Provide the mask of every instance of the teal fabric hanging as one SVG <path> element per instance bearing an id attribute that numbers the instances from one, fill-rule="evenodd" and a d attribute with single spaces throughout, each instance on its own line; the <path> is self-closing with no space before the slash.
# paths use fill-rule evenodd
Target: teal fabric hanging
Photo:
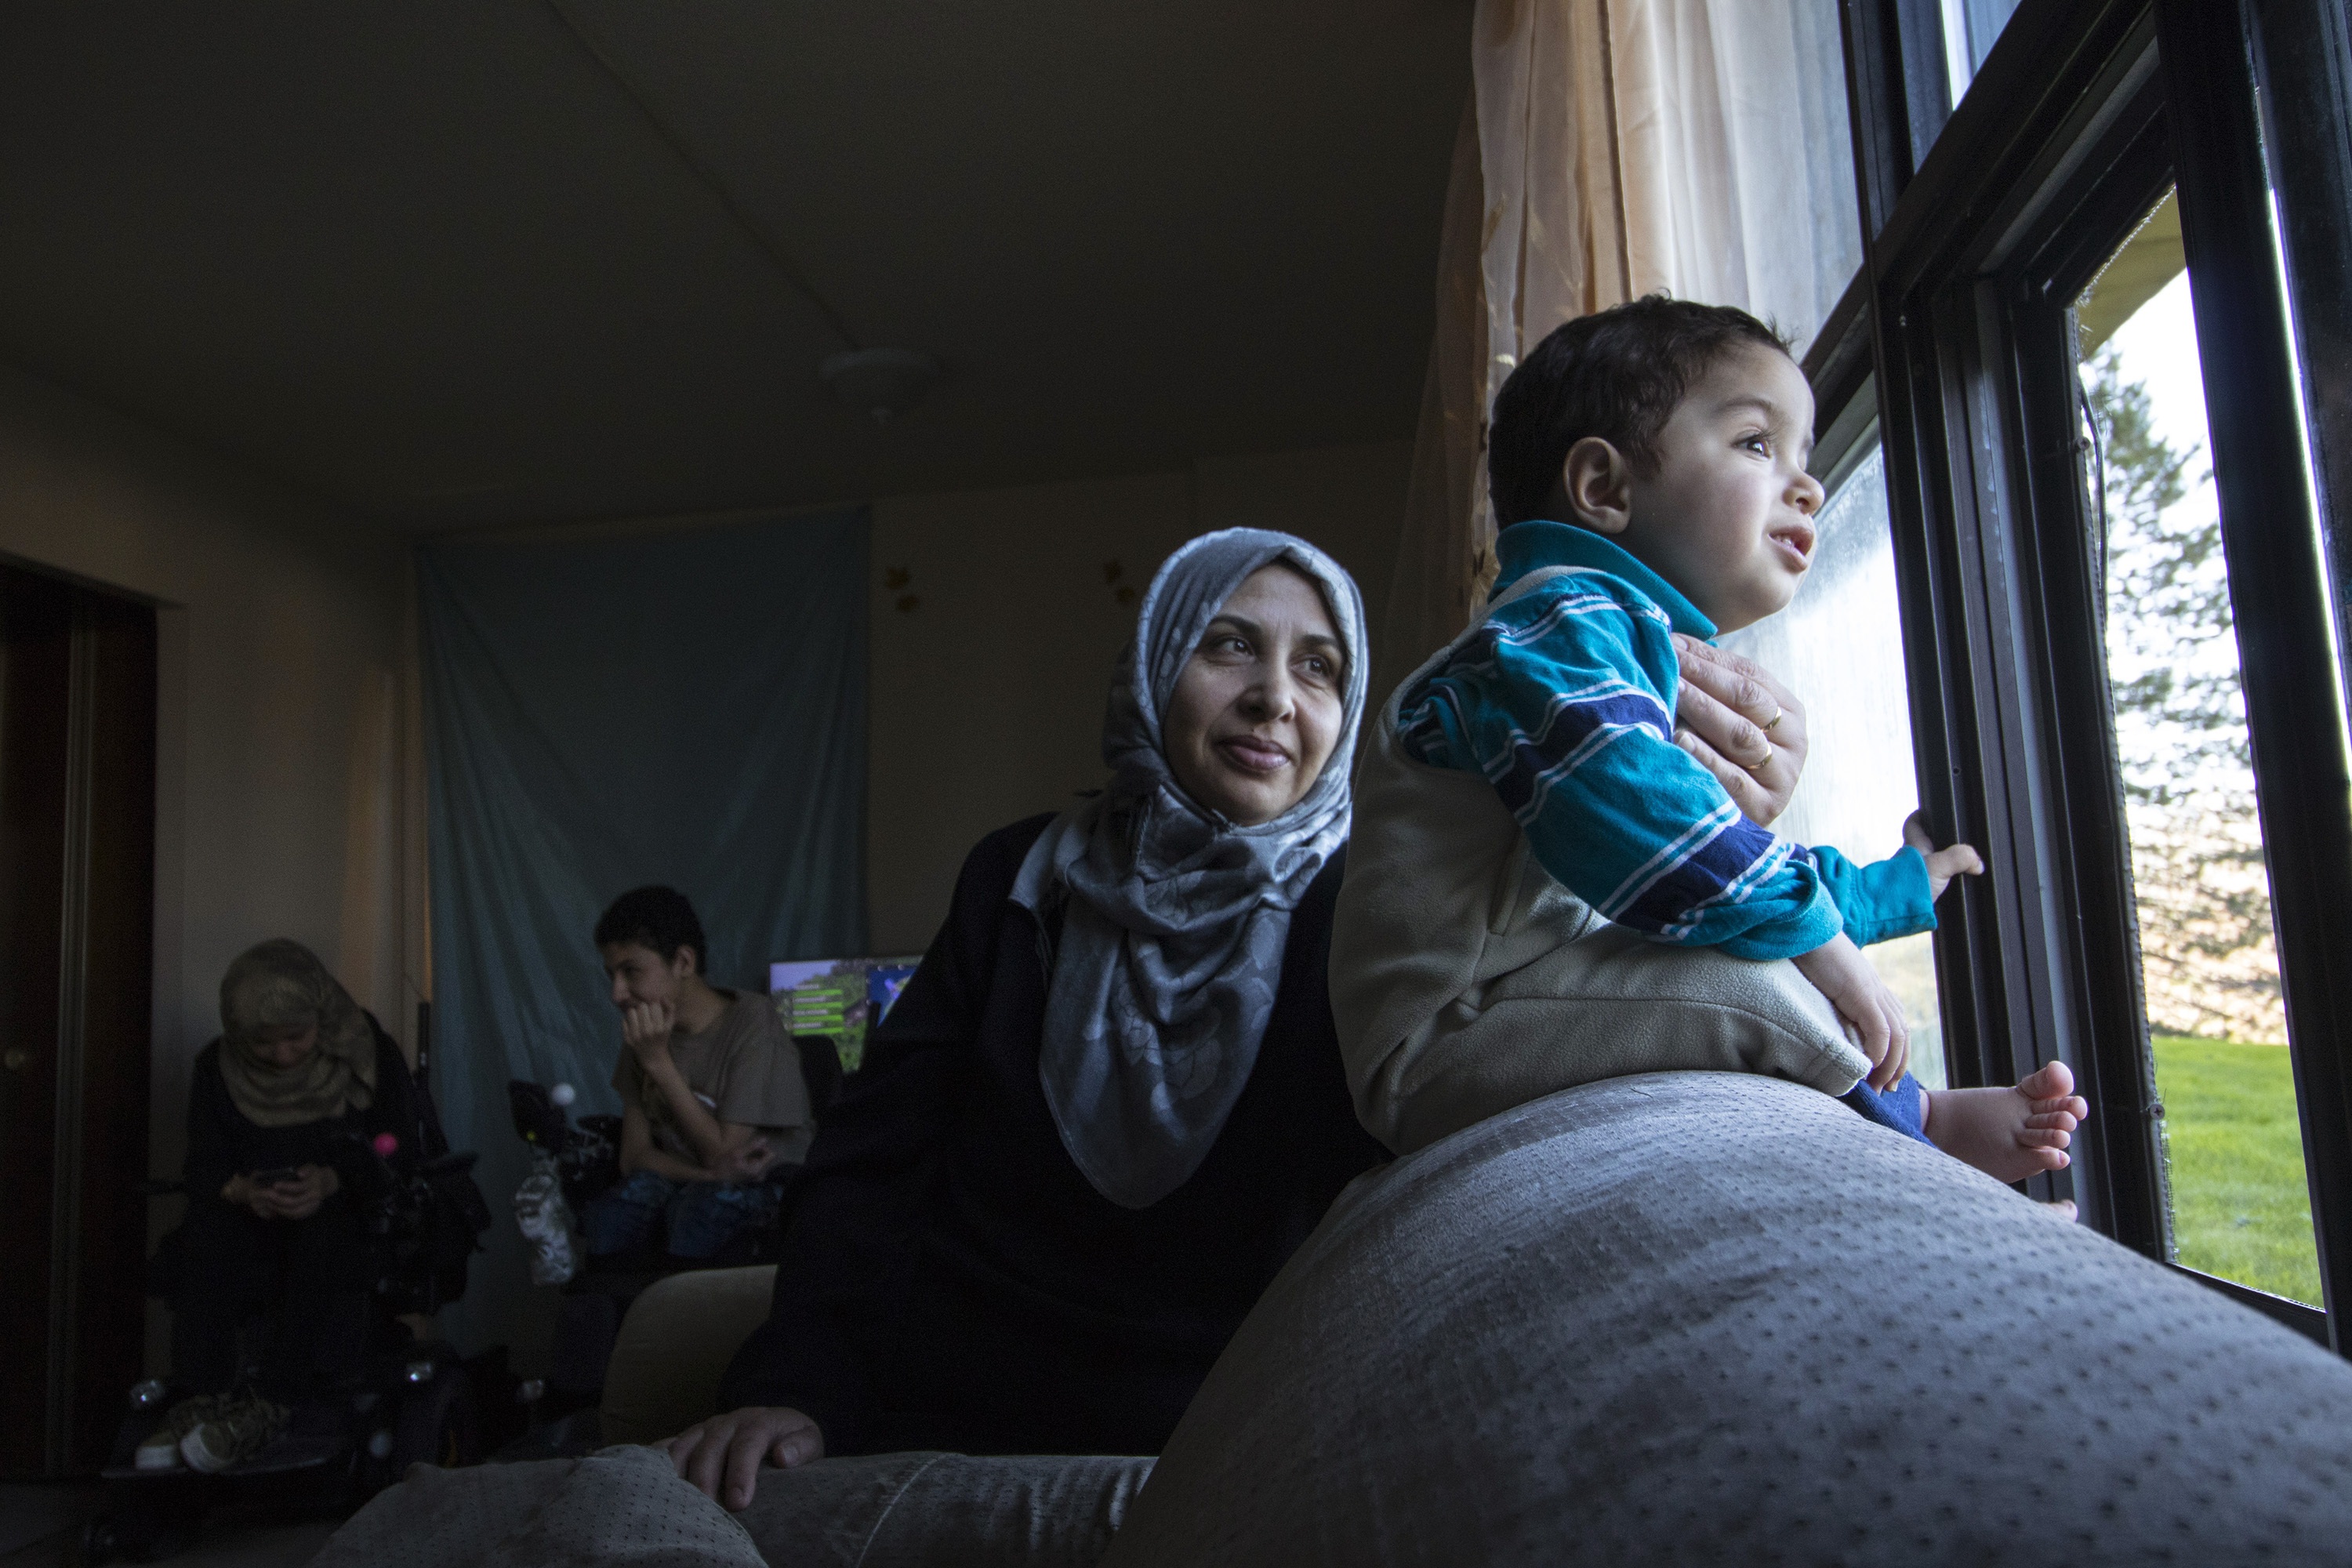
<path id="1" fill-rule="evenodd" d="M 431 542 L 416 552 L 429 785 L 435 1092 L 455 1148 L 479 1150 L 478 1176 L 498 1216 L 452 1324 L 470 1348 L 505 1340 L 530 1361 L 552 1315 L 552 1298 L 531 1301 L 522 1243 L 504 1203 L 528 1169 L 506 1107 L 510 1077 L 577 1087 L 573 1116 L 619 1109 L 609 1081 L 621 1044 L 617 1016 L 590 933 L 604 906 L 627 888 L 659 881 L 691 899 L 709 935 L 713 984 L 761 990 L 771 960 L 864 953 L 867 517 L 862 510 L 567 542 Z"/>

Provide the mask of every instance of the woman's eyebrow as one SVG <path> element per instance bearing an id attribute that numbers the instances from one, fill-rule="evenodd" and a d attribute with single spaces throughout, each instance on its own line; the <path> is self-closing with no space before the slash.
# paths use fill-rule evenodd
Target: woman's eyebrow
<path id="1" fill-rule="evenodd" d="M 1302 647 L 1328 649 L 1344 662 L 1346 650 L 1335 637 L 1318 632 L 1308 632 L 1297 640 Z"/>

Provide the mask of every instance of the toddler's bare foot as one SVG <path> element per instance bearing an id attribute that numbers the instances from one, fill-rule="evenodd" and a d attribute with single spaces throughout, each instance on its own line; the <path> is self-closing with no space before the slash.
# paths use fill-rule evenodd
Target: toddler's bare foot
<path id="1" fill-rule="evenodd" d="M 1925 1131 L 1937 1147 L 2005 1183 L 2066 1167 L 2072 1133 L 2088 1115 L 2087 1100 L 2074 1094 L 2072 1072 L 2063 1063 L 2053 1061 L 2011 1088 L 1927 1090 Z"/>

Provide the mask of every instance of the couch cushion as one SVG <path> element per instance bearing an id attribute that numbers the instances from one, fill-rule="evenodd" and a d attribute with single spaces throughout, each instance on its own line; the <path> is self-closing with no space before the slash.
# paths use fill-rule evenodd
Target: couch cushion
<path id="1" fill-rule="evenodd" d="M 1755 1076 L 1670 1073 L 1601 1083 L 1539 1100 L 1454 1134 L 1352 1185 L 1260 1301 L 1184 1417 L 1105 1562 L 1109 1564 L 1800 1563 L 2049 1564 L 2344 1561 L 2352 1542 L 2352 1367 L 2273 1322 L 1804 1088 Z"/>
<path id="2" fill-rule="evenodd" d="M 695 1271 L 669 1276 L 646 1288 L 635 1300 L 618 1332 L 607 1366 L 601 1408 L 603 1436 L 612 1443 L 646 1443 L 673 1436 L 715 1412 L 719 1384 L 735 1351 L 769 1315 L 776 1268 L 768 1266 Z"/>

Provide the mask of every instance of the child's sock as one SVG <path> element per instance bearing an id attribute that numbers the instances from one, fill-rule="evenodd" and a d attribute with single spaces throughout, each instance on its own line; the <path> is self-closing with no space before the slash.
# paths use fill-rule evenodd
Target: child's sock
<path id="1" fill-rule="evenodd" d="M 1906 1072 L 1894 1086 L 1883 1092 L 1872 1088 L 1865 1079 L 1840 1098 L 1866 1120 L 1931 1144 L 1935 1142 L 1925 1131 L 1927 1113 L 1927 1091 Z"/>

